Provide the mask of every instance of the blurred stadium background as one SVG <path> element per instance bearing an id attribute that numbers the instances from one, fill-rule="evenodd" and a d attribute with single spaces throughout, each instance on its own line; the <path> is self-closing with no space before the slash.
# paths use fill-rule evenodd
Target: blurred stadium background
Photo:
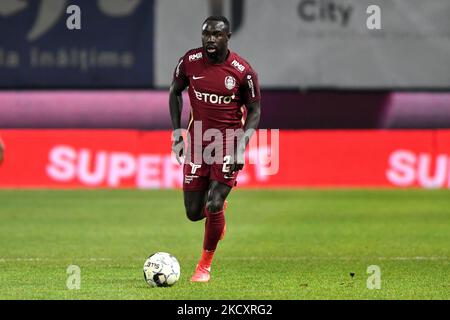
<path id="1" fill-rule="evenodd" d="M 179 189 L 182 181 L 181 168 L 170 160 L 170 121 L 168 105 L 168 89 L 176 62 L 188 49 L 200 46 L 201 23 L 208 15 L 221 14 L 230 18 L 233 34 L 229 47 L 245 57 L 258 72 L 262 91 L 262 110 L 261 129 L 280 129 L 280 163 L 278 175 L 264 176 L 259 166 L 246 166 L 240 177 L 237 193 L 246 188 L 268 189 L 279 188 L 331 188 L 450 189 L 450 2 L 446 0 L 194 0 L 44 0 L 40 1 L 0 0 L 0 135 L 5 145 L 5 160 L 0 169 L 0 188 L 13 189 L 3 192 L 3 214 L 6 221 L 14 221 L 11 200 L 24 201 L 18 193 L 16 198 L 11 192 L 28 188 L 61 189 L 82 188 Z M 439 193 L 439 200 L 422 209 L 424 214 L 437 209 L 435 218 L 443 223 L 436 251 L 408 251 L 412 256 L 426 254 L 444 256 L 444 267 L 448 268 L 448 215 L 448 193 Z M 66 7 L 72 3 L 81 7 L 81 30 L 68 30 Z M 369 30 L 366 25 L 368 5 L 380 5 L 382 30 Z M 16 257 L 18 252 L 26 256 L 28 251 L 4 250 L 2 256 Z M 186 124 L 190 106 L 186 95 L 183 117 Z M 181 193 L 174 193 L 179 204 L 176 209 L 182 210 Z M 392 255 L 400 255 L 404 247 L 399 246 Z M 275 202 L 283 199 L 282 194 L 276 193 Z M 4 235 L 10 245 L 15 237 Z M 366 199 L 364 194 L 358 193 L 355 199 Z M 55 199 L 65 195 L 55 192 Z"/>
<path id="2" fill-rule="evenodd" d="M 230 47 L 248 59 L 259 74 L 264 97 L 261 127 L 283 129 L 281 143 L 290 136 L 296 148 L 281 148 L 280 175 L 260 179 L 250 167 L 241 177 L 241 186 L 315 186 L 432 187 L 447 188 L 450 184 L 449 133 L 443 129 L 450 127 L 450 79 L 449 4 L 446 0 L 421 1 L 389 0 L 377 1 L 382 11 L 382 30 L 368 30 L 366 8 L 374 1 L 292 0 L 280 3 L 269 0 L 225 1 L 203 0 L 181 1 L 122 1 L 118 0 L 74 1 L 82 9 L 81 30 L 68 30 L 66 26 L 68 1 L 1 1 L 0 92 L 0 128 L 7 149 L 6 160 L 0 174 L 0 187 L 106 187 L 171 188 L 181 186 L 179 167 L 168 164 L 169 146 L 166 140 L 171 127 L 167 104 L 168 88 L 177 59 L 187 50 L 200 45 L 199 25 L 208 14 L 225 14 L 234 24 Z M 188 98 L 183 113 L 186 122 L 189 112 Z M 115 165 L 101 165 L 112 158 Z M 127 130 L 118 132 L 103 129 Z"/>

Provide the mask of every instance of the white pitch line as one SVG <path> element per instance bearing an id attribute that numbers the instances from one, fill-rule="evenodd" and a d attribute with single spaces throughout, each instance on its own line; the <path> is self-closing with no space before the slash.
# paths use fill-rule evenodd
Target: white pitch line
<path id="1" fill-rule="evenodd" d="M 428 256 L 403 257 L 399 256 L 395 257 L 336 257 L 325 256 L 327 257 L 311 256 L 285 257 L 273 257 L 249 256 L 247 257 L 221 257 L 217 259 L 227 261 L 225 260 L 236 261 L 256 261 L 260 260 L 269 261 L 297 261 L 320 260 L 330 260 L 349 261 L 372 260 L 402 261 L 421 261 L 450 260 L 450 257 L 446 256 Z M 39 258 L 0 258 L 0 262 L 44 262 L 57 261 L 61 262 L 65 261 L 82 262 L 86 261 L 99 262 L 123 261 L 123 258 L 107 258 L 103 257 L 95 258 L 58 258 L 43 257 Z M 146 259 L 144 258 L 133 258 L 129 260 L 143 261 Z M 185 260 L 197 260 L 194 258 L 182 259 Z"/>
<path id="2" fill-rule="evenodd" d="M 450 260 L 450 257 L 442 256 L 433 256 L 427 257 L 423 256 L 409 257 L 322 257 L 310 256 L 312 257 L 304 256 L 299 257 L 221 257 L 220 260 L 225 260 L 248 261 L 256 260 L 277 261 L 297 261 L 320 260 L 329 260 L 350 261 L 373 260 L 401 261 L 413 261 L 422 260 L 427 261 L 446 260 Z"/>
<path id="3" fill-rule="evenodd" d="M 95 261 L 93 262 L 100 261 L 111 261 L 115 259 L 109 258 L 54 258 L 44 257 L 42 258 L 0 258 L 0 262 L 38 262 L 59 261 L 70 261 L 68 260 L 77 261 Z"/>

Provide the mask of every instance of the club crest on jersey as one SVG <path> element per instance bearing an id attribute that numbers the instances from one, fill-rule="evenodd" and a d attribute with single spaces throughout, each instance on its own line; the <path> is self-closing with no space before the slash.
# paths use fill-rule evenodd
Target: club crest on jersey
<path id="1" fill-rule="evenodd" d="M 236 81 L 234 77 L 230 76 L 227 76 L 225 79 L 225 87 L 229 90 L 230 90 L 234 89 L 236 85 Z"/>

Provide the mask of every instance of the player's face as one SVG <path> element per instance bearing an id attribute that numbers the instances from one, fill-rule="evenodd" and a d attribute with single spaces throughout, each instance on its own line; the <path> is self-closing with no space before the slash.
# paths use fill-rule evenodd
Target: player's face
<path id="1" fill-rule="evenodd" d="M 207 21 L 203 26 L 202 37 L 202 41 L 203 47 L 207 53 L 209 57 L 214 58 L 221 56 L 227 51 L 228 47 L 229 34 L 225 24 L 221 21 Z"/>

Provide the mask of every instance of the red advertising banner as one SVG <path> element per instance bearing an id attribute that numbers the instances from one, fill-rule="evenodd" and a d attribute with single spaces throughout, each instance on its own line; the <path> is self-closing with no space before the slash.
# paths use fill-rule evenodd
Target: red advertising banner
<path id="1" fill-rule="evenodd" d="M 450 130 L 391 131 L 387 130 L 361 131 L 290 131 L 260 130 L 250 144 L 247 153 L 247 163 L 238 178 L 238 187 L 397 187 L 450 188 Z M 171 146 L 170 131 L 96 130 L 2 130 L 0 134 L 5 145 L 5 159 L 0 168 L 0 188 L 180 188 L 183 180 L 182 167 L 175 162 L 170 152 Z"/>

